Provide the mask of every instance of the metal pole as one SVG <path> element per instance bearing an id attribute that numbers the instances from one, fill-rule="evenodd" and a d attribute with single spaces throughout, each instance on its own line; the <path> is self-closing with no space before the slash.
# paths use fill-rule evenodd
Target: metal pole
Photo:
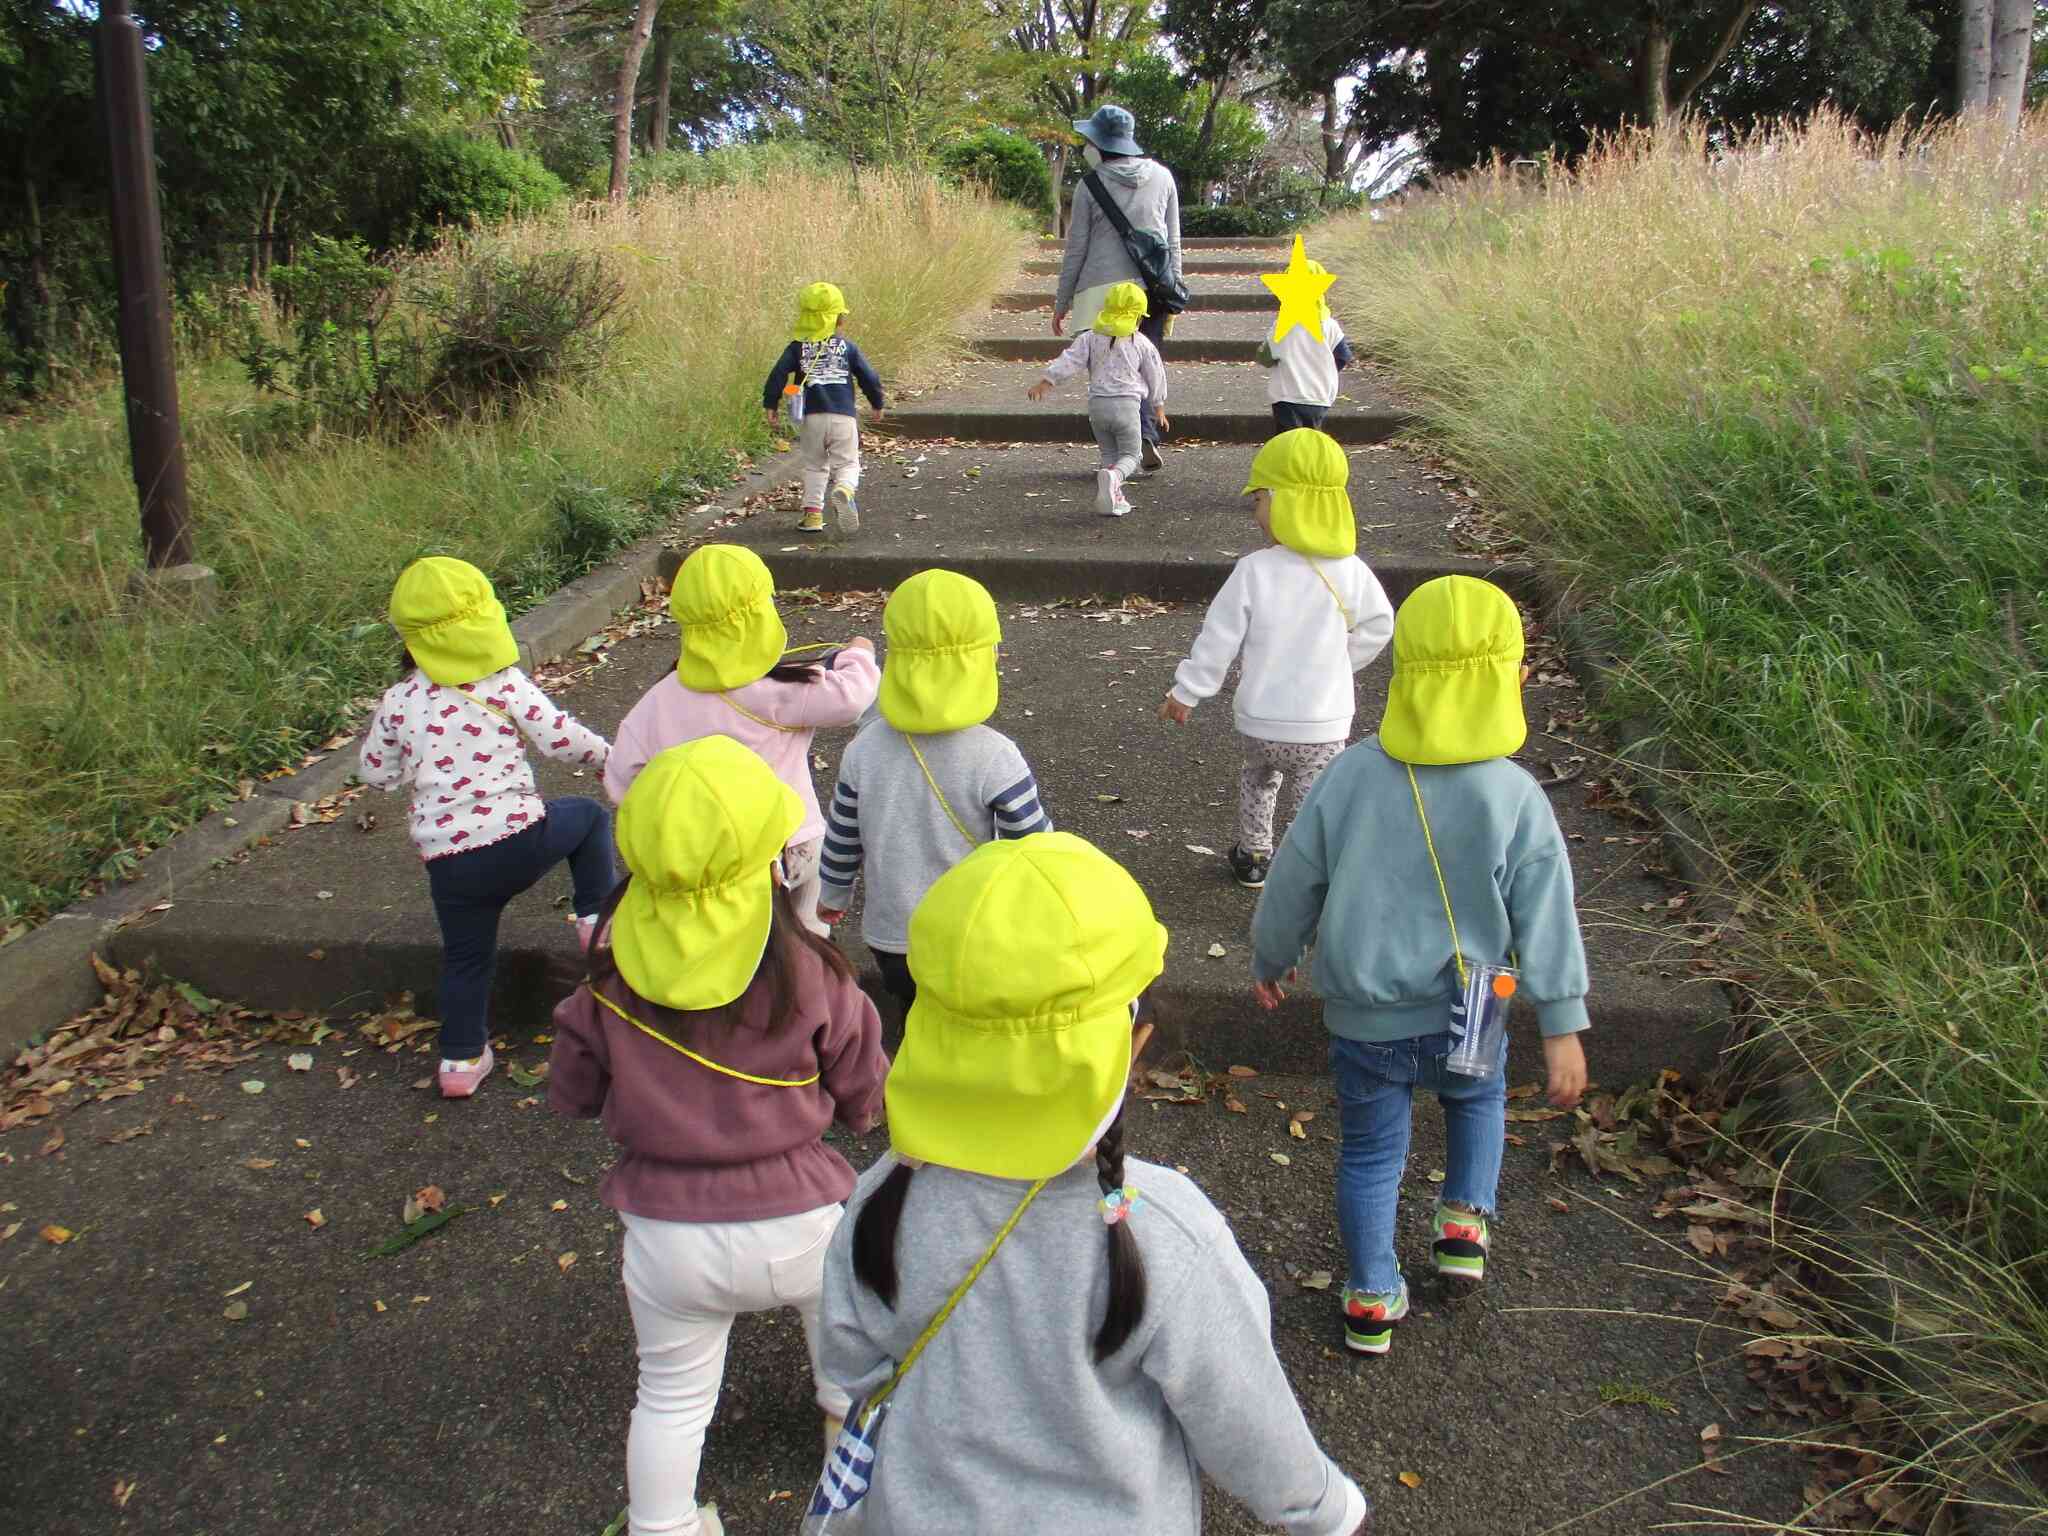
<path id="1" fill-rule="evenodd" d="M 158 569 L 191 564 L 193 559 L 157 185 L 142 33 L 130 15 L 129 0 L 102 0 L 98 30 L 98 85 L 111 159 L 110 223 L 118 302 L 118 328 L 134 478 L 137 486 L 148 567 Z"/>

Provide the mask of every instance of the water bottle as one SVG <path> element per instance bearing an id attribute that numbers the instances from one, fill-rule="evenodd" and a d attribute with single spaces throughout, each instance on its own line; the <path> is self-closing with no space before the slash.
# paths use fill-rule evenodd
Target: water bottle
<path id="1" fill-rule="evenodd" d="M 887 1407 L 886 1401 L 870 1406 L 863 1402 L 850 1409 L 827 1456 L 800 1526 L 802 1536 L 859 1536 L 866 1528 L 864 1499 L 871 1485 L 877 1453 L 875 1445 Z"/>
<path id="2" fill-rule="evenodd" d="M 1519 983 L 1514 967 L 1472 964 L 1468 969 L 1463 994 L 1453 1002 L 1451 1013 L 1452 1048 L 1445 1057 L 1445 1069 L 1474 1079 L 1489 1080 L 1502 1070 L 1510 1004 Z"/>
<path id="3" fill-rule="evenodd" d="M 804 415 L 804 397 L 802 387 L 794 382 L 784 385 L 783 393 L 785 413 L 793 428 L 800 428 Z"/>

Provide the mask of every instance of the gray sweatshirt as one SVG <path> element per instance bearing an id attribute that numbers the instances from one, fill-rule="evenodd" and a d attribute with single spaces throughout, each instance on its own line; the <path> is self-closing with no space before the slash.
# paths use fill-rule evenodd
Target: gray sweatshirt
<path id="1" fill-rule="evenodd" d="M 1219 1212 L 1187 1177 L 1129 1158 L 1125 1177 L 1142 1199 L 1129 1219 L 1146 1267 L 1148 1294 L 1142 1322 L 1120 1351 L 1098 1366 L 1091 1345 L 1107 1306 L 1108 1263 L 1092 1159 L 1051 1181 L 888 1401 L 865 1526 L 900 1536 L 1045 1530 L 1064 1536 L 1188 1536 L 1201 1530 L 1201 1473 L 1244 1502 L 1263 1521 L 1300 1536 L 1350 1536 L 1367 1513 L 1363 1494 L 1317 1446 L 1271 1343 L 1269 1300 Z M 913 1175 L 896 1244 L 901 1288 L 893 1311 L 852 1274 L 853 1218 L 896 1161 L 887 1155 L 861 1177 L 826 1257 L 821 1308 L 821 1370 L 858 1399 L 881 1385 L 1013 1209 L 1029 1185 L 928 1165 Z"/>
<path id="2" fill-rule="evenodd" d="M 1056 314 L 1069 314 L 1078 292 L 1101 284 L 1140 280 L 1137 268 L 1125 249 L 1119 234 L 1083 182 L 1075 191 L 1054 309 Z M 1113 198 L 1134 228 L 1149 229 L 1168 243 L 1172 277 L 1183 278 L 1178 189 L 1170 172 L 1162 165 L 1147 159 L 1106 160 L 1099 171 Z"/>
<path id="3" fill-rule="evenodd" d="M 910 916 L 932 883 L 982 842 L 1052 830 L 1031 771 L 1012 740 L 984 724 L 915 738 L 932 778 L 928 782 L 905 736 L 875 714 L 861 728 L 843 753 L 820 858 L 821 907 L 844 911 L 864 863 L 867 874 L 862 936 L 871 948 L 906 954 Z M 952 822 L 958 817 L 973 842 Z"/>

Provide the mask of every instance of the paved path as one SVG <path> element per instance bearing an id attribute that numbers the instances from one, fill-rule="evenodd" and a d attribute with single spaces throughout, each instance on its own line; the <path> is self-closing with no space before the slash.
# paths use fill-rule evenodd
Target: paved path
<path id="1" fill-rule="evenodd" d="M 1801 1467 L 1775 1450 L 1698 1473 L 1699 1430 L 1718 1421 L 1733 1443 L 1756 1422 L 1704 1267 L 1651 1212 L 1657 1189 L 1598 1188 L 1578 1169 L 1552 1173 L 1547 1121 L 1509 1151 L 1494 1275 L 1484 1296 L 1452 1310 L 1430 1299 L 1384 1361 L 1344 1353 L 1330 1294 L 1297 1282 L 1343 1266 L 1329 1205 L 1335 1117 L 1311 1005 L 1263 1016 L 1244 1004 L 1244 931 L 1252 904 L 1206 852 L 1229 844 L 1236 754 L 1223 703 L 1176 732 L 1151 716 L 1208 596 L 1255 535 L 1237 491 L 1267 415 L 1259 369 L 1175 362 L 1174 387 L 1221 425 L 1200 442 L 1177 438 L 1165 474 L 1133 485 L 1134 516 L 1111 523 L 1091 513 L 1093 458 L 1077 391 L 1039 412 L 1021 406 L 1024 363 L 984 364 L 916 409 L 955 421 L 947 438 L 869 436 L 860 538 L 815 544 L 794 534 L 794 505 L 772 507 L 723 534 L 760 547 L 785 590 L 793 638 L 878 634 L 881 589 L 928 563 L 974 571 L 996 590 L 1006 629 L 1001 725 L 1035 763 L 1054 817 L 1127 861 L 1173 932 L 1158 1060 L 1257 1067 L 1236 1115 L 1215 1099 L 1138 1110 L 1133 1150 L 1188 1167 L 1225 1209 L 1274 1297 L 1276 1339 L 1319 1435 L 1374 1495 L 1387 1533 L 1636 1532 L 1682 1517 L 1696 1530 L 1745 1530 L 1795 1509 Z M 592 1193 L 610 1151 L 595 1127 L 558 1124 L 504 1073 L 475 1103 L 446 1106 L 413 1087 L 432 1057 L 361 1050 L 346 1033 L 317 1047 L 314 1072 L 293 1074 L 273 1047 L 225 1077 L 175 1076 L 69 1118 L 67 1147 L 38 1157 L 39 1127 L 0 1141 L 0 1224 L 24 1222 L 0 1258 L 0 1356 L 0 1528 L 45 1531 L 206 1531 L 243 1527 L 595 1533 L 620 1503 L 631 1333 L 616 1281 L 617 1224 Z M 373 795 L 201 879 L 119 940 L 124 961 L 155 960 L 216 996 L 343 1015 L 405 988 L 430 992 L 438 944 L 400 803 Z M 1550 660 L 1532 692 L 1528 766 L 1546 780 L 1570 837 L 1595 973 L 1593 1074 L 1612 1086 L 1710 1063 L 1726 1010 L 1717 991 L 1689 982 L 1691 949 L 1644 825 L 1614 814 L 1570 683 Z M 792 1500 L 814 1471 L 814 1433 L 791 1319 L 742 1324 L 704 1473 L 736 1532 L 794 1530 Z M 1398 593 L 1439 570 L 1487 568 L 1455 550 L 1449 528 L 1464 507 L 1421 462 L 1350 432 L 1362 551 Z M 574 968 L 561 891 L 547 884 L 509 910 L 497 1008 L 510 1056 L 535 1066 L 546 1049 L 531 1039 Z M 584 720 L 605 730 L 674 659 L 674 630 L 651 615 L 563 693 Z M 475 1211 L 414 1250 L 372 1262 L 362 1252 L 395 1228 L 404 1195 L 432 1182 Z M 1403 1238 L 1419 1261 L 1442 1122 L 1420 1108 Z M 1191 353 L 1257 338 L 1254 314 L 1198 311 L 1186 322 Z M 979 345 L 1037 346 L 1048 315 L 1023 308 L 992 315 Z M 1398 409 L 1364 370 L 1337 420 Z M 1359 734 L 1376 725 L 1385 664 L 1361 679 Z M 1242 1509 L 1212 1496 L 1210 1530 L 1254 1531 Z M 1242 295 L 1247 278 L 1195 276 L 1197 291 Z M 1289 1137 L 1284 1106 L 1316 1110 L 1305 1141 Z M 550 794 L 596 787 L 544 764 Z M 246 1320 L 224 1319 L 227 1293 L 248 1280 Z M 46 1221 L 81 1234 L 60 1247 L 31 1236 Z M 1538 1076 L 1521 1041 L 1513 1079 Z"/>

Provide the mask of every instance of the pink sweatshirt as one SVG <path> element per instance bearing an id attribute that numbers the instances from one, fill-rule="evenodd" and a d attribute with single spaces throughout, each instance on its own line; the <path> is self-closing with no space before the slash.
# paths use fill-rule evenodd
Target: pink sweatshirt
<path id="1" fill-rule="evenodd" d="M 820 1139 L 835 1119 L 857 1135 L 871 1128 L 882 1111 L 882 1088 L 888 1069 L 877 1011 L 860 988 L 807 949 L 791 1001 L 780 1018 L 769 1019 L 766 988 L 758 982 L 736 1004 L 737 1020 L 726 1020 L 721 1011 L 677 1012 L 641 1000 L 616 975 L 602 985 L 605 996 L 649 1027 L 719 1065 L 758 1077 L 819 1081 L 798 1088 L 749 1083 L 704 1066 L 635 1028 L 581 987 L 556 1008 L 548 1092 L 551 1109 L 570 1117 L 598 1116 L 622 1155 L 601 1184 L 600 1197 L 617 1210 L 651 1219 L 705 1223 L 762 1220 L 813 1210 L 846 1199 L 855 1177 L 844 1158 Z"/>
<path id="2" fill-rule="evenodd" d="M 605 788 L 615 806 L 649 759 L 667 748 L 707 735 L 727 735 L 758 754 L 801 799 L 806 819 L 788 841 L 793 846 L 821 837 L 825 829 L 808 755 L 816 727 L 852 724 L 878 695 L 880 671 L 872 651 L 849 647 L 838 654 L 832 667 L 808 683 L 779 682 L 766 677 L 723 694 L 686 688 L 673 670 L 647 691 L 619 725 L 605 774 Z"/>

